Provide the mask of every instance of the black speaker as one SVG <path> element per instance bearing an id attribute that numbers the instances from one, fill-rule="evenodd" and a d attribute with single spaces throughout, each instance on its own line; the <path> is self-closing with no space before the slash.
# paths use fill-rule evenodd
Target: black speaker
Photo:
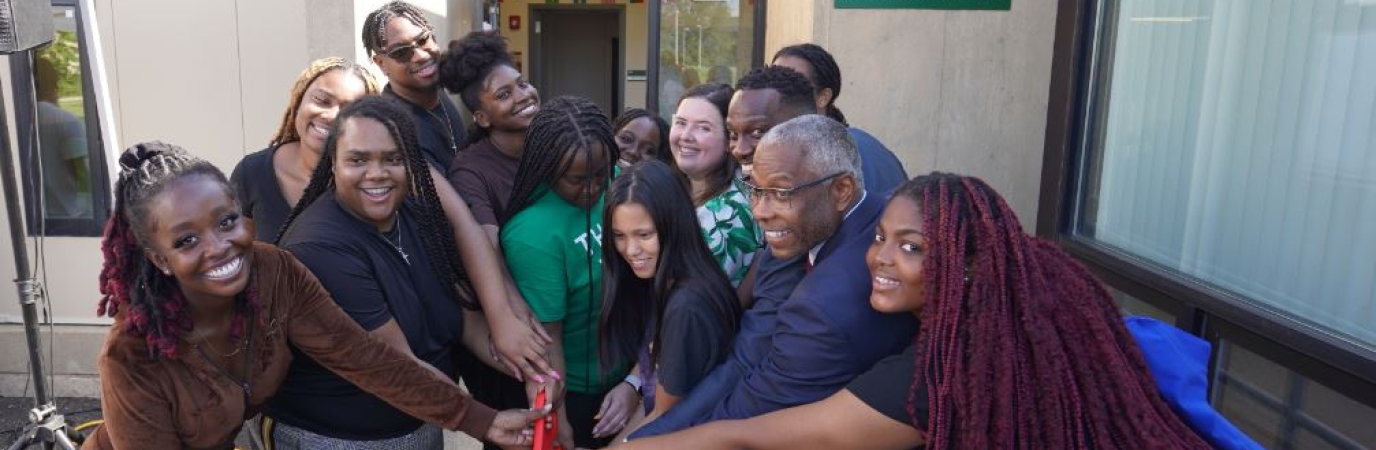
<path id="1" fill-rule="evenodd" d="M 55 36 L 54 24 L 50 0 L 0 0 L 0 54 L 5 54 L 28 50 L 52 41 Z"/>

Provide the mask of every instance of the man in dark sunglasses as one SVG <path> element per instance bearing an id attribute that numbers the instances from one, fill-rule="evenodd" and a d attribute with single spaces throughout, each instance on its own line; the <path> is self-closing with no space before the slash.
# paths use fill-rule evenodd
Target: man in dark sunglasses
<path id="1" fill-rule="evenodd" d="M 362 28 L 362 41 L 372 60 L 382 71 L 388 80 L 382 95 L 391 96 L 406 103 L 415 117 L 420 144 L 429 162 L 442 172 L 448 169 L 456 151 L 467 143 L 463 120 L 457 108 L 439 83 L 439 55 L 441 50 L 432 25 L 416 7 L 401 1 L 392 1 L 367 15 Z"/>

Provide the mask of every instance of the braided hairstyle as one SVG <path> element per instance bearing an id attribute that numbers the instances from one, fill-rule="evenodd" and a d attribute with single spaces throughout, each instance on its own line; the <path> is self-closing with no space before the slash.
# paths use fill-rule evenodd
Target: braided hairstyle
<path id="1" fill-rule="evenodd" d="M 420 147 L 412 114 L 397 100 L 381 96 L 371 96 L 358 100 L 341 111 L 333 125 L 320 161 L 315 168 L 301 198 L 291 211 L 274 240 L 278 244 L 299 215 L 321 196 L 331 192 L 334 187 L 334 165 L 340 137 L 345 131 L 345 123 L 351 118 L 364 118 L 377 121 L 387 128 L 391 138 L 405 156 L 409 182 L 407 198 L 402 207 L 416 210 L 418 234 L 422 239 L 425 254 L 431 264 L 437 278 L 465 308 L 477 309 L 476 297 L 461 262 L 455 241 L 453 231 L 441 206 L 427 162 Z"/>
<path id="2" fill-rule="evenodd" d="M 547 192 L 555 181 L 563 175 L 571 163 L 564 161 L 566 155 L 589 147 L 595 143 L 600 143 L 608 153 L 608 164 L 614 164 L 619 158 L 619 150 L 614 139 L 611 124 L 595 103 L 585 98 L 566 96 L 557 98 L 543 105 L 532 121 L 527 133 L 524 152 L 521 158 L 506 209 L 499 214 L 502 226 Z"/>
<path id="3" fill-rule="evenodd" d="M 927 249 L 923 264 L 927 299 L 919 314 L 922 326 L 916 337 L 915 379 L 908 395 L 909 414 L 914 416 L 916 389 L 925 384 L 928 396 L 929 424 L 913 424 L 928 431 L 927 449 L 940 450 L 962 448 L 1039 448 L 1071 449 L 1142 448 L 1146 449 L 1209 448 L 1165 404 L 1133 338 L 1128 334 L 1113 300 L 1099 281 L 1085 268 L 1050 242 L 1024 233 L 1015 214 L 994 190 L 977 178 L 935 173 L 903 183 L 890 201 L 912 201 L 920 207 Z"/>
<path id="4" fill-rule="evenodd" d="M 224 174 L 209 162 L 195 157 L 179 146 L 156 141 L 137 144 L 125 150 L 119 159 L 120 173 L 114 188 L 114 211 L 105 225 L 101 245 L 104 260 L 99 276 L 100 299 L 97 310 L 98 316 L 123 317 L 124 331 L 132 336 L 144 338 L 151 356 L 172 359 L 177 355 L 178 339 L 193 328 L 185 298 L 174 277 L 161 272 L 145 254 L 151 240 L 150 201 L 175 181 L 187 176 L 205 176 L 221 184 L 227 195 L 233 195 Z M 235 298 L 235 315 L 229 335 L 234 340 L 243 335 L 246 318 L 257 314 L 259 305 L 255 290 L 251 286 Z"/>
<path id="5" fill-rule="evenodd" d="M 618 134 L 625 127 L 636 120 L 643 118 L 651 120 L 655 125 L 660 137 L 656 152 L 652 157 L 676 169 L 676 163 L 669 148 L 669 124 L 661 117 L 643 108 L 627 108 L 621 115 L 616 118 L 613 124 L 614 134 Z"/>
<path id="6" fill-rule="evenodd" d="M 815 100 L 813 87 L 805 75 L 786 67 L 778 66 L 765 66 L 760 68 L 753 69 L 738 81 L 736 86 L 736 90 L 760 90 L 769 89 L 778 92 L 780 96 L 780 108 L 797 113 L 790 117 L 806 114 L 815 113 Z"/>
<path id="7" fill-rule="evenodd" d="M 720 115 L 723 132 L 723 148 L 727 153 L 723 159 L 722 166 L 715 171 L 708 179 L 709 188 L 693 198 L 694 205 L 702 205 L 708 200 L 726 191 L 732 185 L 738 163 L 730 154 L 729 130 L 725 128 L 725 119 L 728 113 L 728 107 L 734 92 L 729 85 L 716 83 L 698 85 L 685 92 L 678 101 L 679 106 L 687 99 L 698 98 L 705 100 L 717 109 Z"/>
<path id="8" fill-rule="evenodd" d="M 362 28 L 361 37 L 363 45 L 370 57 L 382 51 L 386 45 L 385 32 L 386 26 L 392 19 L 400 17 L 408 20 L 417 26 L 427 31 L 432 31 L 433 27 L 424 16 L 422 12 L 411 4 L 399 0 L 386 3 L 366 16 Z"/>
<path id="9" fill-rule="evenodd" d="M 459 40 L 451 41 L 445 54 L 441 57 L 438 70 L 441 82 L 446 89 L 459 94 L 461 100 L 470 112 L 475 114 L 481 107 L 481 98 L 484 82 L 494 69 L 501 66 L 515 67 L 507 47 L 507 39 L 494 32 L 475 31 L 468 34 Z M 488 131 L 475 123 L 469 128 L 467 145 L 480 141 L 488 135 Z"/>
<path id="10" fill-rule="evenodd" d="M 287 107 L 283 114 L 278 130 L 270 142 L 270 146 L 276 146 L 301 140 L 295 128 L 296 116 L 308 88 L 315 80 L 328 73 L 336 70 L 345 71 L 357 77 L 364 83 L 365 95 L 371 95 L 379 92 L 378 83 L 369 71 L 360 65 L 337 57 L 328 57 L 313 61 L 310 66 L 299 74 L 291 90 Z"/>
<path id="11" fill-rule="evenodd" d="M 832 95 L 826 107 L 825 115 L 843 124 L 849 125 L 842 111 L 834 105 L 841 93 L 842 78 L 840 69 L 832 55 L 820 46 L 809 43 L 805 43 L 786 47 L 777 51 L 771 60 L 777 61 L 781 57 L 790 56 L 800 58 L 807 61 L 812 69 L 813 75 L 811 81 L 815 84 L 814 88 L 817 93 L 824 89 L 831 89 Z"/>

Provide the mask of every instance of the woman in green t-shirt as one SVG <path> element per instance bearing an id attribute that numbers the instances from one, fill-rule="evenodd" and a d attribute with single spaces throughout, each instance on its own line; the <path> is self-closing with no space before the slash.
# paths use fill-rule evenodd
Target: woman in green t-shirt
<path id="1" fill-rule="evenodd" d="M 575 97 L 560 97 L 545 104 L 531 123 L 507 208 L 500 225 L 500 239 L 512 277 L 534 314 L 555 341 L 549 347 L 549 360 L 564 376 L 566 391 L 559 412 L 559 440 L 565 448 L 597 448 L 608 442 L 592 434 L 598 416 L 619 416 L 625 408 L 634 408 L 636 392 L 621 382 L 628 368 L 599 368 L 597 333 L 601 303 L 602 258 L 600 245 L 602 230 L 602 194 L 613 175 L 613 167 L 619 155 L 609 120 L 592 101 Z"/>

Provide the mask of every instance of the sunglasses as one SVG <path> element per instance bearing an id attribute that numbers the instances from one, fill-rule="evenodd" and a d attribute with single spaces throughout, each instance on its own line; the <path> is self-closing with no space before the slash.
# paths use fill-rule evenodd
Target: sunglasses
<path id="1" fill-rule="evenodd" d="M 417 50 L 430 44 L 433 40 L 433 32 L 427 31 L 417 36 L 413 41 L 393 48 L 383 53 L 386 56 L 398 62 L 404 63 L 410 61 Z"/>

